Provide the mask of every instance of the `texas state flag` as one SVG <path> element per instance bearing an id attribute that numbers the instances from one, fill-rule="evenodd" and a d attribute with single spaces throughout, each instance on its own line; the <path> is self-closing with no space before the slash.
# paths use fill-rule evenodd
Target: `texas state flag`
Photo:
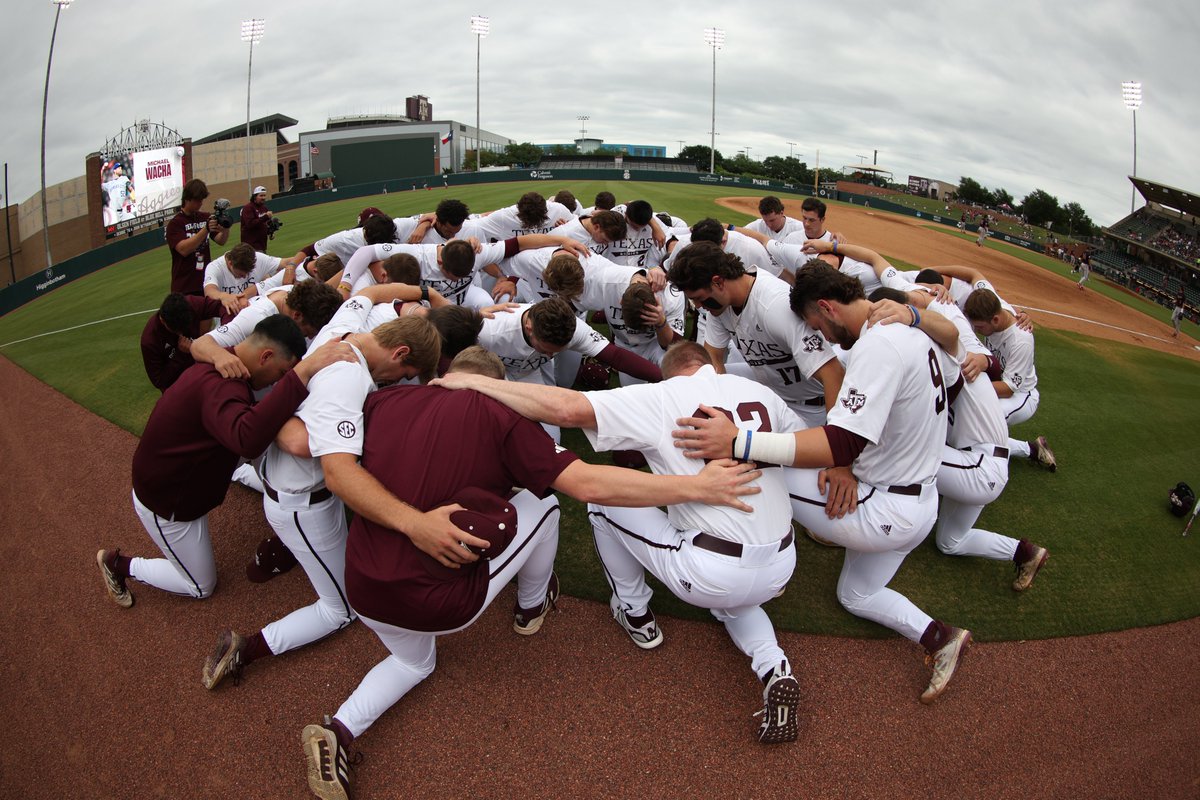
<path id="1" fill-rule="evenodd" d="M 441 141 L 442 144 L 447 144 L 452 140 L 453 136 L 453 131 L 451 130 L 446 137 L 442 138 Z"/>

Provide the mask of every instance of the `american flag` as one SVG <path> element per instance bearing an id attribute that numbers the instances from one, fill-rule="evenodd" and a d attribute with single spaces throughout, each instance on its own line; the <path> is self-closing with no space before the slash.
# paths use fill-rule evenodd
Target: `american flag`
<path id="1" fill-rule="evenodd" d="M 310 155 L 319 155 L 320 151 L 318 145 L 312 144 L 309 149 Z"/>

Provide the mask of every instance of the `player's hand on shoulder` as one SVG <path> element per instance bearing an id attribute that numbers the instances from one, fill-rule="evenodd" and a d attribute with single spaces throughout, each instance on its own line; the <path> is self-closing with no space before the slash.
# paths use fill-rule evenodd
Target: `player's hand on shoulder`
<path id="1" fill-rule="evenodd" d="M 1034 327 L 1031 319 L 1024 310 L 1017 310 L 1015 314 L 1015 318 L 1018 328 L 1027 332 L 1033 332 Z"/>
<path id="2" fill-rule="evenodd" d="M 752 512 L 753 508 L 742 501 L 741 497 L 760 493 L 762 488 L 751 484 L 763 474 L 753 462 L 741 462 L 730 458 L 715 459 L 706 464 L 699 474 L 702 484 L 702 492 L 699 501 L 714 505 L 723 505 L 745 512 Z"/>
<path id="3" fill-rule="evenodd" d="M 652 291 L 657 293 L 662 291 L 666 288 L 667 279 L 665 271 L 661 267 L 657 266 L 647 270 L 647 275 Z"/>
<path id="4" fill-rule="evenodd" d="M 840 519 L 849 513 L 853 513 L 857 507 L 857 492 L 858 482 L 849 467 L 836 467 L 821 470 L 818 474 L 818 487 L 822 495 L 826 497 L 826 514 L 831 519 Z"/>
<path id="5" fill-rule="evenodd" d="M 683 449 L 686 456 L 691 458 L 722 459 L 730 457 L 732 450 L 732 443 L 738 432 L 737 427 L 722 411 L 700 404 L 697 416 L 677 419 L 676 423 L 681 427 L 672 432 L 676 447 Z"/>
<path id="6" fill-rule="evenodd" d="M 832 240 L 836 241 L 839 245 L 848 243 L 848 239 L 840 232 L 830 232 L 831 241 Z"/>
<path id="7" fill-rule="evenodd" d="M 445 375 L 430 381 L 430 385 L 435 386 L 440 386 L 447 389 L 454 390 L 475 388 L 479 380 L 485 380 L 484 376 L 465 372 L 450 372 Z"/>
<path id="8" fill-rule="evenodd" d="M 485 550 L 491 543 L 460 529 L 451 520 L 451 514 L 464 508 L 460 505 L 454 504 L 435 508 L 422 514 L 419 523 L 404 531 L 418 548 L 446 567 L 457 568 L 478 560 L 479 556 L 467 546 Z"/>
<path id="9" fill-rule="evenodd" d="M 948 304 L 953 302 L 953 298 L 944 284 L 920 284 L 927 289 L 936 302 Z"/>
<path id="10" fill-rule="evenodd" d="M 482 252 L 482 245 L 477 237 L 472 236 L 465 239 L 471 246 L 474 252 L 478 254 Z"/>
<path id="11" fill-rule="evenodd" d="M 349 343 L 332 338 L 303 359 L 295 368 L 298 376 L 306 385 L 310 378 L 322 369 L 335 363 L 345 361 L 354 362 L 358 360 Z"/>
<path id="12" fill-rule="evenodd" d="M 250 379 L 250 373 L 243 361 L 235 355 L 224 349 L 216 349 L 212 356 L 212 363 L 218 374 L 227 379 Z"/>
<path id="13" fill-rule="evenodd" d="M 516 283 L 511 278 L 505 277 L 495 283 L 492 292 L 492 299 L 497 300 L 506 295 L 510 297 L 514 296 L 516 291 Z"/>
<path id="14" fill-rule="evenodd" d="M 913 307 L 886 299 L 871 304 L 868 320 L 868 325 L 899 323 L 909 327 L 915 320 L 915 312 Z"/>
<path id="15" fill-rule="evenodd" d="M 236 315 L 241 309 L 241 303 L 238 297 L 234 295 L 226 293 L 222 293 L 220 297 L 220 301 L 225 312 L 232 315 Z"/>
<path id="16" fill-rule="evenodd" d="M 497 313 L 514 313 L 516 309 L 520 308 L 520 304 L 513 302 L 502 302 L 496 304 L 480 308 L 478 312 L 486 319 L 493 319 Z"/>
<path id="17" fill-rule="evenodd" d="M 581 242 L 575 239 L 568 237 L 557 237 L 560 239 L 559 248 L 580 258 L 587 258 L 590 254 L 589 248 Z"/>
<path id="18" fill-rule="evenodd" d="M 819 239 L 807 239 L 802 246 L 802 252 L 809 255 L 816 255 L 831 252 L 832 247 L 832 243 L 828 241 Z"/>
<path id="19" fill-rule="evenodd" d="M 984 373 L 988 368 L 990 364 L 990 359 L 986 356 L 980 353 L 969 353 L 964 360 L 961 366 L 961 370 L 964 378 L 967 382 L 973 382 L 979 375 Z"/>

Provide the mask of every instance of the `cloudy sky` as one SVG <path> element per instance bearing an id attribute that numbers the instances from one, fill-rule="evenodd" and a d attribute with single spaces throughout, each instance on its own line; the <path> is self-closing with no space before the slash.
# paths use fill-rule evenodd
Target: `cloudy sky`
<path id="1" fill-rule="evenodd" d="M 491 17 L 491 35 L 482 41 L 482 127 L 519 141 L 565 142 L 579 136 L 579 115 L 588 115 L 587 134 L 614 143 L 663 144 L 672 156 L 685 144 L 708 144 L 713 58 L 702 29 L 721 26 L 728 40 L 717 56 L 717 149 L 728 156 L 746 147 L 753 159 L 789 153 L 827 169 L 877 159 L 902 182 L 911 174 L 954 181 L 964 174 L 1021 198 L 1036 187 L 1081 204 L 1098 224 L 1111 224 L 1128 212 L 1133 154 L 1132 115 L 1122 105 L 1120 83 L 1131 78 L 1144 82 L 1144 105 L 1137 115 L 1138 175 L 1200 193 L 1200 162 L 1193 148 L 1200 125 L 1200 4 L 1084 0 L 934 3 L 856 2 L 735 3 L 708 1 L 550 5 L 519 0 L 407 4 L 391 0 L 179 3 L 174 0 L 75 0 L 59 23 L 50 88 L 47 141 L 47 184 L 82 175 L 84 156 L 139 118 L 150 118 L 195 139 L 245 121 L 247 47 L 238 36 L 242 18 L 266 18 L 265 39 L 255 47 L 252 116 L 281 113 L 300 120 L 286 135 L 323 128 L 327 117 L 355 113 L 403 113 L 406 95 L 429 96 L 436 118 L 474 123 L 476 40 L 467 27 L 472 13 Z M 0 159 L 8 163 L 10 198 L 19 203 L 38 190 L 42 86 L 55 8 L 49 0 L 4 0 L 0 18 L 8 34 L 0 58 L 5 113 L 0 131 Z"/>

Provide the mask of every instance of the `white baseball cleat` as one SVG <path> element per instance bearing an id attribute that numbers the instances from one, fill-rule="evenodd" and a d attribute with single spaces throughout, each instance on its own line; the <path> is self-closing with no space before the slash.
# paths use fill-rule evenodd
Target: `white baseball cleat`
<path id="1" fill-rule="evenodd" d="M 610 609 L 614 619 L 628 635 L 636 646 L 645 650 L 654 649 L 663 643 L 664 636 L 657 624 L 652 611 L 648 609 L 645 615 L 649 620 L 639 625 L 631 622 L 615 595 L 610 598 Z"/>
<path id="2" fill-rule="evenodd" d="M 933 666 L 933 673 L 928 686 L 921 696 L 921 703 L 930 704 L 940 696 L 953 676 L 961 658 L 972 638 L 970 631 L 953 627 L 948 642 L 935 652 L 926 657 L 926 661 Z"/>
<path id="3" fill-rule="evenodd" d="M 776 669 L 764 689 L 764 708 L 755 714 L 763 716 L 757 735 L 757 740 L 765 744 L 772 744 L 796 741 L 798 734 L 797 714 L 800 696 L 800 686 L 792 674 L 788 664 L 785 660 Z"/>
<path id="4" fill-rule="evenodd" d="M 324 716 L 324 725 L 310 724 L 303 729 L 301 737 L 307 764 L 309 786 L 315 795 L 323 800 L 349 800 L 351 796 L 350 789 L 352 781 L 351 767 L 358 759 L 352 761 L 338 740 L 329 716 Z"/>
<path id="5" fill-rule="evenodd" d="M 1029 558 L 1016 565 L 1017 576 L 1013 583 L 1013 589 L 1017 591 L 1023 591 L 1029 588 L 1040 570 L 1049 558 L 1048 549 L 1032 544 L 1032 552 Z"/>
<path id="6" fill-rule="evenodd" d="M 98 551 L 96 558 L 108 595 L 118 606 L 128 609 L 134 604 L 134 597 L 127 587 L 125 579 L 119 576 L 112 568 L 111 561 L 120 553 L 119 549 L 114 551 L 102 550 Z"/>

